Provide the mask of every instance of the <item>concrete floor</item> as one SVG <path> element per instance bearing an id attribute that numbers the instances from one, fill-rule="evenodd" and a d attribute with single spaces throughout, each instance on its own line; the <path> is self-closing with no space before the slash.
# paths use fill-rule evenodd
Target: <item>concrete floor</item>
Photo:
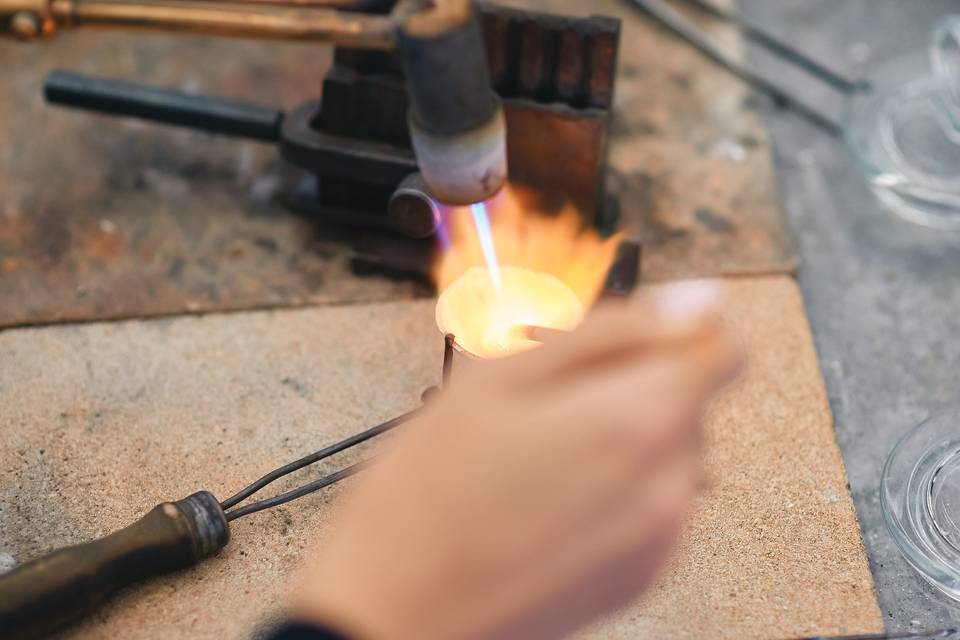
<path id="1" fill-rule="evenodd" d="M 792 114 L 769 106 L 764 107 L 774 140 L 784 206 L 797 236 L 802 264 L 800 278 L 836 420 L 836 426 L 886 622 L 891 631 L 939 628 L 960 622 L 960 609 L 923 582 L 899 556 L 881 521 L 878 487 L 882 463 L 899 437 L 929 414 L 960 398 L 960 237 L 918 228 L 887 213 L 864 186 L 843 145 Z M 740 0 L 748 15 L 823 61 L 849 73 L 856 73 L 859 66 L 892 54 L 925 46 L 929 31 L 939 17 L 960 8 L 956 0 L 777 0 Z M 764 72 L 774 72 L 814 99 L 838 108 L 841 102 L 806 79 L 793 80 L 776 61 L 751 47 L 750 57 Z"/>

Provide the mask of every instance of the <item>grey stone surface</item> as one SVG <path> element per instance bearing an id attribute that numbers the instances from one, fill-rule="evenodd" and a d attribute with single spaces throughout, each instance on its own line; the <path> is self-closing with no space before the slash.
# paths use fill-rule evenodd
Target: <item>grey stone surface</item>
<path id="1" fill-rule="evenodd" d="M 899 437 L 929 414 L 960 399 L 960 238 L 915 227 L 886 212 L 864 185 L 840 141 L 828 137 L 793 114 L 765 106 L 774 141 L 784 203 L 798 240 L 802 263 L 799 277 L 832 403 L 839 438 L 886 622 L 891 631 L 942 627 L 960 622 L 960 609 L 921 580 L 900 557 L 886 531 L 881 518 L 878 487 L 883 461 Z M 960 12 L 960 3 L 946 0 L 740 0 L 748 15 L 827 63 L 852 74 L 881 58 L 925 46 L 931 26 L 948 11 Z M 765 72 L 772 73 L 812 99 L 839 109 L 841 100 L 805 78 L 786 71 L 775 59 L 751 46 L 748 57 Z"/>

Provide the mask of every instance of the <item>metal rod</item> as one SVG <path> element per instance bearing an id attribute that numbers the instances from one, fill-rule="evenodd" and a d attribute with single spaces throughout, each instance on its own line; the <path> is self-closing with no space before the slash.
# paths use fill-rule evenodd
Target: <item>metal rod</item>
<path id="1" fill-rule="evenodd" d="M 446 334 L 444 338 L 444 351 L 442 367 L 442 387 L 446 387 L 449 383 L 452 372 L 455 344 L 455 336 L 452 334 Z"/>
<path id="2" fill-rule="evenodd" d="M 44 92 L 47 102 L 104 113 L 123 115 L 213 132 L 271 142 L 277 141 L 284 114 L 279 109 L 243 102 L 213 98 L 117 80 L 92 77 L 55 69 L 48 75 L 44 85 Z"/>
<path id="3" fill-rule="evenodd" d="M 682 38 L 705 55 L 735 75 L 793 109 L 793 110 L 832 135 L 837 136 L 842 132 L 842 126 L 836 118 L 821 111 L 816 107 L 808 104 L 746 66 L 737 58 L 716 44 L 707 33 L 695 25 L 674 9 L 660 0 L 628 0 L 637 8 L 644 11 Z"/>
<path id="4" fill-rule="evenodd" d="M 229 0 L 234 3 L 256 5 L 283 6 L 322 8 L 328 8 L 358 10 L 374 9 L 391 3 L 380 0 Z"/>
<path id="5" fill-rule="evenodd" d="M 89 27 L 155 30 L 170 32 L 285 40 L 319 41 L 356 48 L 391 50 L 394 46 L 395 23 L 390 15 L 338 11 L 327 1 L 308 0 L 309 4 L 295 4 L 296 0 L 284 2 L 241 0 L 30 0 L 30 8 L 24 8 L 26 0 L 0 0 L 0 17 L 7 15 L 33 16 L 43 24 L 35 35 L 51 35 L 59 29 Z M 27 31 L 20 36 L 30 36 Z"/>
<path id="6" fill-rule="evenodd" d="M 170 0 L 71 0 L 72 11 L 63 16 L 69 25 L 134 28 L 142 28 L 225 36 L 291 40 L 314 40 L 350 46 L 363 46 L 374 49 L 390 49 L 393 43 L 393 24 L 389 17 L 339 12 L 328 8 L 303 8 L 279 6 L 255 6 L 245 3 L 193 0 L 186 1 Z M 62 0 L 58 0 L 54 5 L 62 4 Z"/>
<path id="7" fill-rule="evenodd" d="M 735 9 L 718 6 L 706 0 L 684 0 L 714 17 L 736 24 L 743 35 L 763 46 L 772 53 L 802 69 L 840 91 L 848 94 L 862 89 L 863 83 L 846 78 L 812 58 L 800 50 L 759 26 L 747 20 L 743 14 Z"/>

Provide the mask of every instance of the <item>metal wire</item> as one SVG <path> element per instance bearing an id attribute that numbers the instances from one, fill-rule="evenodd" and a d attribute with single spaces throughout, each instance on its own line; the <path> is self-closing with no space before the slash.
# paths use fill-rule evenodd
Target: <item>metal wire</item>
<path id="1" fill-rule="evenodd" d="M 639 9 L 642 10 L 682 38 L 705 55 L 735 75 L 768 94 L 832 135 L 839 135 L 842 131 L 842 126 L 834 116 L 822 112 L 818 107 L 808 104 L 785 88 L 779 86 L 751 69 L 712 40 L 709 35 L 680 13 L 661 0 L 626 0 Z M 714 15 L 726 18 L 725 14 L 712 6 Z M 856 91 L 864 87 L 858 83 L 851 83 Z M 780 51 L 793 50 L 781 44 Z M 763 43 L 762 37 L 757 37 L 754 29 L 754 38 Z M 770 40 L 774 40 L 771 35 L 766 37 Z M 731 15 L 736 22 L 735 13 Z"/>
<path id="2" fill-rule="evenodd" d="M 735 24 L 744 36 L 760 44 L 780 58 L 797 66 L 844 93 L 850 93 L 860 90 L 863 86 L 862 82 L 848 79 L 817 61 L 795 47 L 757 25 L 747 20 L 741 12 L 734 9 L 722 7 L 705 0 L 685 0 L 688 4 L 692 4 L 702 11 L 722 20 Z"/>
<path id="3" fill-rule="evenodd" d="M 242 517 L 287 503 L 325 488 L 357 473 L 365 467 L 367 463 L 363 462 L 351 466 L 298 488 L 268 499 L 252 503 L 225 513 L 226 518 L 228 522 Z"/>
<path id="4" fill-rule="evenodd" d="M 236 494 L 221 502 L 220 506 L 225 511 L 233 507 L 275 481 L 298 470 L 360 444 L 393 429 L 414 417 L 420 410 L 406 414 L 351 437 L 268 473 Z M 313 482 L 275 497 L 248 505 L 226 513 L 228 521 L 275 506 L 285 503 L 321 489 L 352 475 L 361 469 L 363 464 L 357 464 Z"/>

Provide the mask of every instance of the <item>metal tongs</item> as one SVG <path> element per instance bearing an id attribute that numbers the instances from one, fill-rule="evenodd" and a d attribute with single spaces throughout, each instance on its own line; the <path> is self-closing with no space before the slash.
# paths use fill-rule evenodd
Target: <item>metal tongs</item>
<path id="1" fill-rule="evenodd" d="M 415 410 L 271 471 L 226 500 L 220 501 L 209 491 L 200 491 L 180 500 L 161 503 L 129 526 L 96 540 L 57 550 L 19 566 L 0 576 L 0 637 L 12 640 L 35 638 L 66 626 L 94 610 L 120 589 L 151 577 L 193 566 L 215 555 L 230 541 L 230 521 L 288 503 L 321 490 L 354 475 L 369 463 L 359 462 L 275 496 L 240 506 L 246 500 L 281 478 L 369 441 L 406 423 L 417 414 Z"/>

